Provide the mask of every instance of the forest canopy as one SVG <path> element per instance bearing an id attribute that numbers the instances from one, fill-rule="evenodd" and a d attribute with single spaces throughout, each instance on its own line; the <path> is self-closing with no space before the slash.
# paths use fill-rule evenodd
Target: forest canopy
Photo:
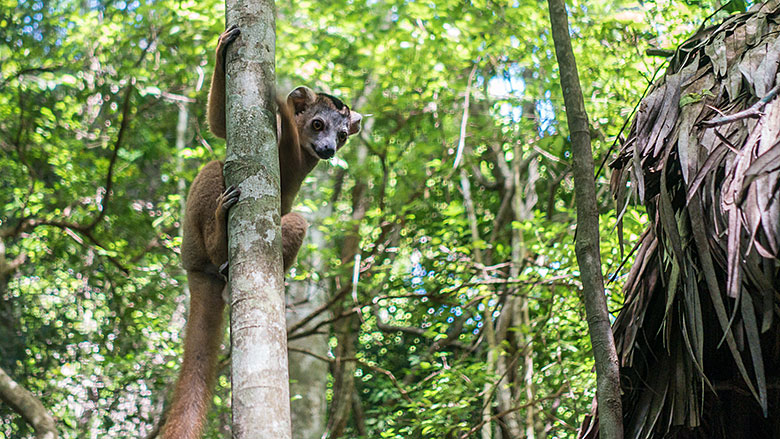
<path id="1" fill-rule="evenodd" d="M 294 207 L 311 225 L 296 266 L 286 275 L 293 437 L 397 438 L 524 437 L 573 438 L 595 395 L 595 378 L 574 248 L 576 226 L 571 147 L 546 3 L 531 1 L 298 1 L 276 3 L 276 83 L 283 94 L 301 83 L 338 97 L 365 116 L 360 134 L 307 178 Z M 213 0 L 0 0 L 0 375 L 0 385 L 12 379 L 41 402 L 62 438 L 156 437 L 178 368 L 187 306 L 186 278 L 180 264 L 181 222 L 186 191 L 202 164 L 225 156 L 225 143 L 208 132 L 205 109 L 217 38 L 224 29 L 225 3 Z M 615 147 L 651 83 L 665 72 L 668 52 L 700 28 L 747 9 L 743 2 L 579 0 L 568 3 L 570 30 L 589 119 L 599 201 L 601 253 L 610 311 L 614 317 L 624 304 L 621 289 L 632 263 L 632 249 L 648 225 L 642 206 L 616 207 L 609 190 Z M 230 351 L 226 337 L 205 438 L 227 437 L 230 427 Z M 34 438 L 33 425 L 11 404 L 0 404 L 0 437 Z"/>

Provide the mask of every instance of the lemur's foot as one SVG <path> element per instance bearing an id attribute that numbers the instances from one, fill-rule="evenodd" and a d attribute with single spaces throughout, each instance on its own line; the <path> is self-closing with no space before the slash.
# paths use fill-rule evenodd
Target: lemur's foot
<path id="1" fill-rule="evenodd" d="M 234 186 L 230 186 L 218 197 L 217 202 L 217 214 L 226 214 L 229 209 L 238 202 L 241 193 L 240 189 Z"/>
<path id="2" fill-rule="evenodd" d="M 229 269 L 229 261 L 228 261 L 224 263 L 219 267 L 219 272 L 223 277 L 226 281 L 228 279 Z"/>
<path id="3" fill-rule="evenodd" d="M 231 25 L 221 34 L 218 41 L 217 52 L 217 65 L 224 69 L 225 65 L 225 55 L 227 47 L 240 35 L 240 29 L 235 25 Z"/>

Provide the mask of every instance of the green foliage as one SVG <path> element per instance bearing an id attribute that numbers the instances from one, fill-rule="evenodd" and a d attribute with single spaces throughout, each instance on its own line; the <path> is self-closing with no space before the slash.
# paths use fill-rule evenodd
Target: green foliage
<path id="1" fill-rule="evenodd" d="M 356 294 L 340 304 L 360 309 L 355 383 L 364 414 L 348 421 L 345 437 L 429 438 L 458 437 L 481 423 L 484 397 L 499 377 L 488 365 L 490 355 L 510 360 L 525 350 L 532 361 L 535 402 L 517 396 L 520 403 L 537 407 L 537 430 L 554 437 L 572 437 L 593 396 L 592 359 L 579 297 L 573 241 L 575 226 L 568 135 L 545 4 L 532 1 L 314 1 L 278 3 L 277 78 L 282 90 L 304 83 L 340 96 L 365 115 L 364 132 L 307 184 L 298 210 L 314 214 L 328 205 L 331 213 L 316 224 L 328 245 L 304 248 L 290 281 L 328 286 L 352 272 L 351 262 L 341 262 L 341 245 L 356 224 L 363 263 Z M 23 255 L 25 262 L 0 278 L 0 366 L 36 395 L 58 420 L 61 437 L 138 437 L 147 434 L 158 421 L 178 365 L 185 308 L 184 281 L 177 256 L 184 189 L 204 162 L 223 156 L 223 144 L 206 132 L 204 110 L 216 39 L 223 26 L 224 7 L 220 2 L 155 0 L 85 1 L 0 0 L 0 174 L 1 266 Z M 663 59 L 644 57 L 646 47 L 672 47 L 698 26 L 709 11 L 696 3 L 609 1 L 571 4 L 571 27 L 598 160 L 602 159 Z M 613 310 L 621 306 L 620 284 L 627 271 L 614 228 L 615 211 L 608 196 L 608 171 L 598 177 L 601 198 L 604 271 L 618 280 L 608 286 Z M 535 174 L 525 199 L 535 198 L 527 218 L 502 218 L 503 185 L 501 165 L 511 169 L 515 161 L 523 162 L 523 179 Z M 509 297 L 526 300 L 530 321 L 510 326 L 506 340 L 491 348 L 485 339 L 486 326 L 496 325 Z M 466 92 L 470 85 L 471 100 L 462 165 L 470 180 L 478 238 L 474 236 L 455 163 Z M 207 437 L 225 437 L 229 422 L 229 379 L 221 376 Z M 28 425 L 6 406 L 0 406 L 0 436 L 33 437 Z M 647 220 L 629 209 L 625 225 L 629 250 Z M 178 116 L 184 104 L 190 113 L 183 148 L 176 149 Z M 489 283 L 508 278 L 515 246 L 523 251 L 517 283 Z M 366 206 L 365 218 L 356 223 L 352 216 L 356 200 Z M 419 329 L 415 333 L 387 330 L 386 325 Z"/>

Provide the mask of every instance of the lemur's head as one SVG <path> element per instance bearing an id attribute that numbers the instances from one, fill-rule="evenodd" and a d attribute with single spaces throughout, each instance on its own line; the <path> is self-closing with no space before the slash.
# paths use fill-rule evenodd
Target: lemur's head
<path id="1" fill-rule="evenodd" d="M 359 132 L 362 115 L 352 110 L 339 99 L 324 93 L 316 93 L 307 87 L 301 86 L 292 91 L 288 96 L 288 103 L 294 112 L 301 147 L 314 156 L 321 159 L 329 159 L 333 157 L 338 149 L 344 145 L 348 137 Z"/>

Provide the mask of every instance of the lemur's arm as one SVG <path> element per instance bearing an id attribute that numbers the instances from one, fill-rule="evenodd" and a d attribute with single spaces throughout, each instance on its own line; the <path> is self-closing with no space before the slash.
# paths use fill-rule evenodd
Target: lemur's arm
<path id="1" fill-rule="evenodd" d="M 209 92 L 207 115 L 210 129 L 213 134 L 221 138 L 226 138 L 225 94 L 225 56 L 226 50 L 230 43 L 234 41 L 240 33 L 240 29 L 233 25 L 220 35 L 216 51 L 215 67 Z"/>

